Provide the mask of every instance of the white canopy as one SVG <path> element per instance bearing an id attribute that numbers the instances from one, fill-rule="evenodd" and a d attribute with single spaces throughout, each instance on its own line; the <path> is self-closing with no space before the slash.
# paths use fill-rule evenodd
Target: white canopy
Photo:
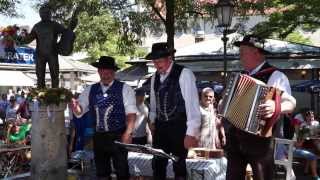
<path id="1" fill-rule="evenodd" d="M 100 78 L 98 73 L 93 73 L 95 74 L 91 74 L 86 76 L 82 76 L 80 79 L 87 82 L 97 82 L 101 79 Z"/>
<path id="2" fill-rule="evenodd" d="M 35 82 L 30 78 L 22 72 L 20 71 L 5 71 L 1 70 L 0 73 L 0 86 L 34 86 L 35 84 Z"/>

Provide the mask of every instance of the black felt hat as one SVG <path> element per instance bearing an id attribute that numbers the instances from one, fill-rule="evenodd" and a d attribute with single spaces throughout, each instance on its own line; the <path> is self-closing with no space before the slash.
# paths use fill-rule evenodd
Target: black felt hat
<path id="1" fill-rule="evenodd" d="M 264 40 L 261 38 L 255 35 L 247 35 L 245 36 L 244 36 L 242 41 L 237 41 L 233 43 L 235 45 L 233 46 L 241 47 L 239 46 L 244 45 L 254 47 L 260 50 L 260 52 L 264 53 L 265 54 L 270 54 L 270 52 L 264 49 Z"/>
<path id="2" fill-rule="evenodd" d="M 119 68 L 115 63 L 115 59 L 113 57 L 107 56 L 102 56 L 95 62 L 91 63 L 92 66 L 99 68 L 108 69 L 112 69 L 116 71 L 120 69 Z"/>
<path id="3" fill-rule="evenodd" d="M 169 50 L 168 45 L 166 42 L 162 42 L 160 43 L 154 43 L 152 46 L 152 50 L 145 58 L 145 59 L 150 60 L 155 60 L 160 58 L 167 57 L 172 55 L 177 51 L 174 49 L 170 49 Z"/>

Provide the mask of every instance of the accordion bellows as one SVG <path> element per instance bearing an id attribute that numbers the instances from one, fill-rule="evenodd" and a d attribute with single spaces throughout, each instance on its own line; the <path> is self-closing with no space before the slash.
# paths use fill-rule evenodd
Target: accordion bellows
<path id="1" fill-rule="evenodd" d="M 277 89 L 273 87 L 269 87 L 263 82 L 246 75 L 238 73 L 233 73 L 230 77 L 226 86 L 222 102 L 222 106 L 220 114 L 230 122 L 234 126 L 237 128 L 250 133 L 262 136 L 265 135 L 261 133 L 269 132 L 269 129 L 265 129 L 273 127 L 266 127 L 266 122 L 261 116 L 259 112 L 259 105 L 264 103 L 267 99 L 272 99 Z"/>

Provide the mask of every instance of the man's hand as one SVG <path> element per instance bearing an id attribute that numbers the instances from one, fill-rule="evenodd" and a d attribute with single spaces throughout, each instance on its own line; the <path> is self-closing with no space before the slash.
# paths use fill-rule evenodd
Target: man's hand
<path id="1" fill-rule="evenodd" d="M 224 134 L 221 138 L 221 145 L 224 146 L 226 145 L 226 136 Z"/>
<path id="2" fill-rule="evenodd" d="M 126 131 L 122 136 L 121 141 L 123 142 L 121 143 L 130 144 L 132 143 L 132 132 Z"/>
<path id="3" fill-rule="evenodd" d="M 155 124 L 153 123 L 149 123 L 149 127 L 152 137 L 154 136 L 155 128 Z"/>
<path id="4" fill-rule="evenodd" d="M 187 149 L 194 147 L 197 147 L 198 146 L 198 142 L 196 138 L 192 136 L 186 135 L 184 139 L 184 147 Z"/>
<path id="5" fill-rule="evenodd" d="M 271 118 L 273 114 L 275 111 L 275 101 L 271 100 L 267 100 L 264 104 L 259 105 L 260 111 L 262 117 L 268 119 L 266 118 Z"/>

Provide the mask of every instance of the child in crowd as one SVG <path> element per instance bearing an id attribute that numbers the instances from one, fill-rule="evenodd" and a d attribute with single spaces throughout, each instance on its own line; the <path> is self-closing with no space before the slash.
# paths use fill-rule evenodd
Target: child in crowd
<path id="1" fill-rule="evenodd" d="M 135 92 L 136 98 L 136 102 L 138 111 L 136 119 L 135 126 L 132 136 L 132 143 L 135 144 L 139 144 L 144 145 L 148 143 L 148 139 L 149 139 L 149 143 L 151 143 L 151 135 L 150 130 L 148 125 L 149 119 L 148 121 L 148 116 L 149 112 L 148 108 L 144 103 L 145 98 L 145 94 L 144 90 L 140 89 L 136 89 Z"/>

